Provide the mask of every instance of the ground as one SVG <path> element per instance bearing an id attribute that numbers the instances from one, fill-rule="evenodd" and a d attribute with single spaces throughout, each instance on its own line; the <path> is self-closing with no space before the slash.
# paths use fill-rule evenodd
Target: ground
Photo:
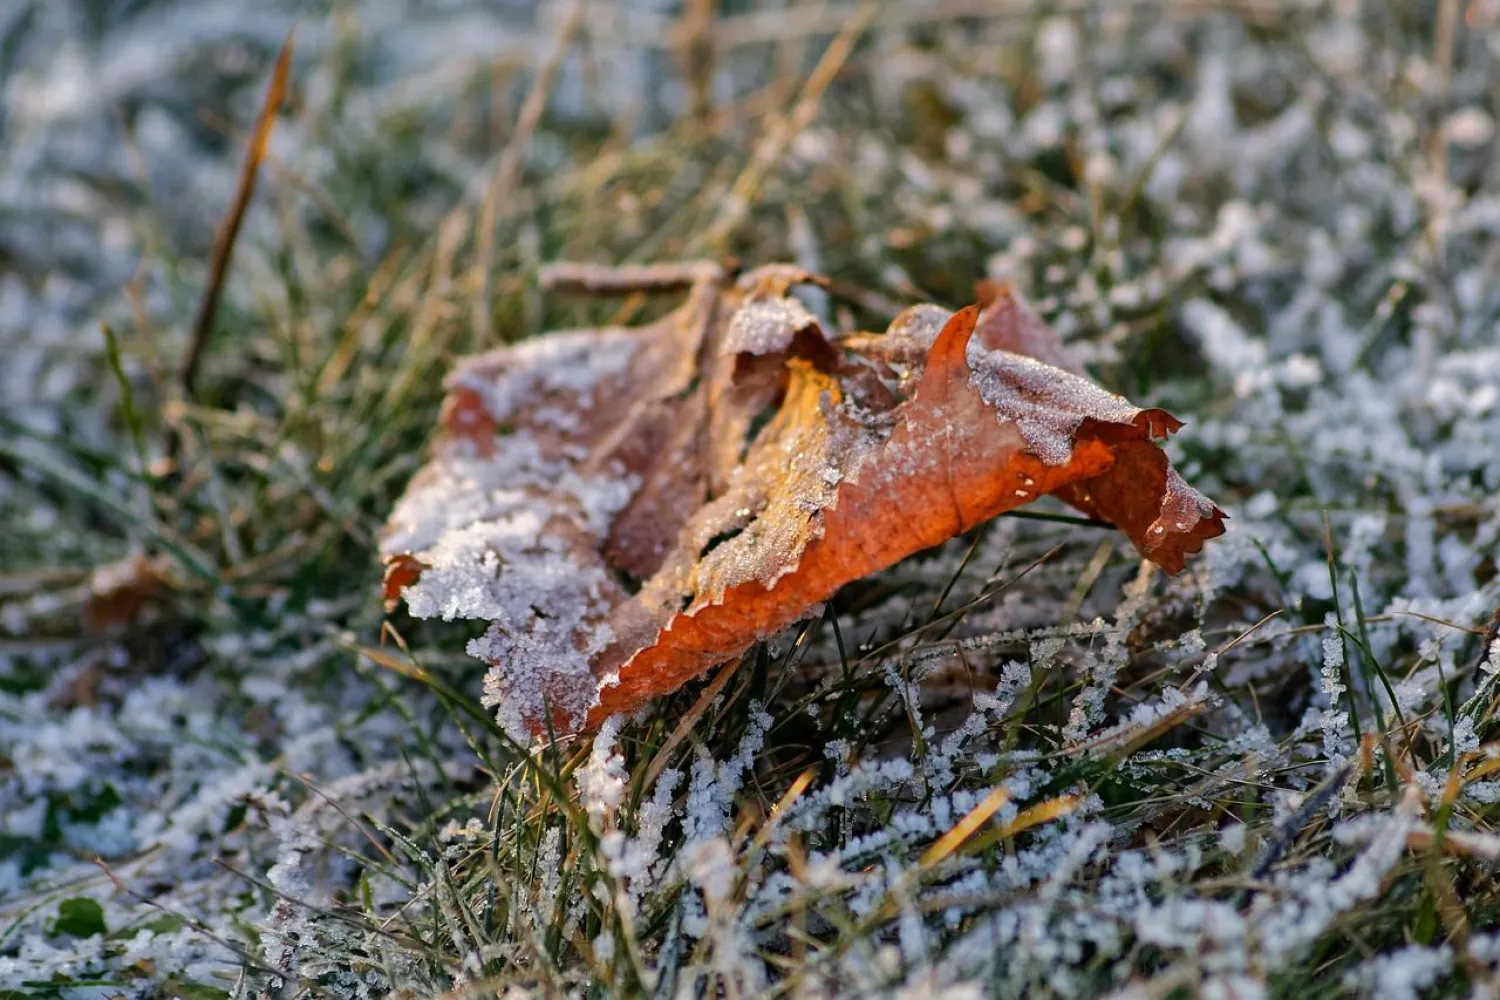
<path id="1" fill-rule="evenodd" d="M 651 4 L 11 0 L 0 17 L 0 996 L 702 996 L 1500 996 L 1500 644 L 1499 179 L 1500 3 L 1266 0 L 1148 3 Z M 558 327 L 642 315 L 666 304 L 543 296 L 535 276 L 543 261 L 647 262 L 700 257 L 796 261 L 835 280 L 811 305 L 837 326 L 880 328 L 902 304 L 969 302 L 978 279 L 1010 280 L 1107 387 L 1186 419 L 1172 458 L 1231 514 L 1230 530 L 1176 579 L 1151 570 L 1115 532 L 1072 518 L 1005 518 L 843 591 L 806 625 L 599 737 L 530 750 L 509 740 L 480 701 L 483 666 L 462 653 L 473 628 L 384 613 L 374 545 L 393 501 L 422 460 L 453 358 Z M 182 378 L 212 251 L 279 48 L 296 22 L 290 83 L 195 378 Z"/>

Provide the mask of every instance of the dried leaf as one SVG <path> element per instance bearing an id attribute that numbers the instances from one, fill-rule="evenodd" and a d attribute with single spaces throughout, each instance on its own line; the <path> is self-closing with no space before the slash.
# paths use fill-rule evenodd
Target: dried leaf
<path id="1" fill-rule="evenodd" d="M 1178 477 L 1155 442 L 1181 425 L 1164 411 L 1137 408 L 1081 376 L 1054 334 L 1002 288 L 983 289 L 983 305 L 954 312 L 918 305 L 899 316 L 885 333 L 831 337 L 788 290 L 815 278 L 792 267 L 759 268 L 734 282 L 717 269 L 699 269 L 682 308 L 647 326 L 558 333 L 462 361 L 453 374 L 435 457 L 415 478 L 393 514 L 382 542 L 388 600 L 402 596 L 413 616 L 487 619 L 491 627 L 469 650 L 491 664 L 486 695 L 504 725 L 520 737 L 552 721 L 562 732 L 590 726 L 669 691 L 810 614 L 843 585 L 1048 493 L 1120 527 L 1143 554 L 1172 573 L 1222 529 L 1222 512 Z"/>
<path id="2" fill-rule="evenodd" d="M 167 594 L 173 585 L 170 564 L 160 557 L 153 559 L 138 552 L 117 562 L 96 567 L 90 577 L 83 611 L 86 628 L 95 632 L 105 632 L 125 627 L 135 622 L 147 606 Z"/>

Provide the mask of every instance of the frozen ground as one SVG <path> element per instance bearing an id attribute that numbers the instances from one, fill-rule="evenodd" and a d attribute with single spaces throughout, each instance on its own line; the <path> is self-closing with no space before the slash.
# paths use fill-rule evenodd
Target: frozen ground
<path id="1" fill-rule="evenodd" d="M 584 995 L 865 996 L 1500 996 L 1500 655 L 1493 616 L 1500 605 L 1500 157 L 1500 4 L 1266 0 L 1045 5 L 1013 1 L 883 5 L 834 67 L 854 7 L 667 7 L 480 2 L 219 3 L 214 0 L 9 0 L 0 19 L 0 996 Z M 1103 384 L 1187 419 L 1174 456 L 1188 478 L 1231 511 L 1231 531 L 1176 581 L 1144 571 L 1115 534 L 1079 524 L 1007 519 L 843 593 L 820 620 L 756 655 L 700 704 L 701 685 L 588 744 L 527 756 L 493 727 L 460 626 L 422 627 L 397 614 L 383 643 L 372 539 L 420 455 L 451 357 L 560 323 L 603 322 L 619 305 L 545 300 L 533 282 L 538 262 L 568 256 L 616 263 L 731 252 L 754 262 L 792 258 L 835 277 L 835 317 L 882 326 L 893 303 L 965 301 L 978 277 L 1010 278 L 1065 334 Z M 184 400 L 176 378 L 212 240 L 277 48 L 298 20 L 292 94 L 240 244 L 197 397 Z M 538 66 L 556 81 L 533 132 L 525 122 Z M 976 806 L 983 823 L 945 837 Z"/>

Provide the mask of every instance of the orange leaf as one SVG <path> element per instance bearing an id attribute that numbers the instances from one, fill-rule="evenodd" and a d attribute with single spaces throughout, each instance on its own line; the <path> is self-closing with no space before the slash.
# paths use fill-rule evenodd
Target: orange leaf
<path id="1" fill-rule="evenodd" d="M 734 283 L 716 270 L 702 273 L 680 310 L 646 327 L 557 334 L 465 361 L 454 374 L 436 457 L 413 481 L 385 533 L 388 598 L 402 593 L 413 615 L 487 619 L 491 628 L 469 651 L 491 663 L 486 695 L 509 730 L 536 732 L 548 716 L 561 731 L 592 725 L 671 690 L 810 614 L 842 586 L 1048 493 L 1119 526 L 1143 554 L 1172 573 L 1222 529 L 1223 512 L 1180 480 L 1154 441 L 1181 425 L 1164 411 L 1139 409 L 1081 377 L 1051 331 L 1002 288 L 982 289 L 984 304 L 950 314 L 934 306 L 913 307 L 884 334 L 829 337 L 787 289 L 812 277 L 787 266 L 753 271 Z"/>

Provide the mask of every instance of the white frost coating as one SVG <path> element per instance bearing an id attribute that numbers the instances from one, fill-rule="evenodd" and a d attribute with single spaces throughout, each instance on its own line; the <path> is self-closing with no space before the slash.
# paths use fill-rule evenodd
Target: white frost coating
<path id="1" fill-rule="evenodd" d="M 924 303 L 907 308 L 895 317 L 887 329 L 886 337 L 907 337 L 925 346 L 931 345 L 953 314 L 951 311 L 931 303 Z"/>
<path id="2" fill-rule="evenodd" d="M 452 443 L 447 460 L 430 467 L 430 477 L 404 495 L 391 519 L 395 530 L 382 541 L 383 555 L 410 554 L 423 566 L 420 578 L 402 592 L 410 612 L 416 618 L 465 618 L 491 621 L 486 635 L 469 643 L 468 653 L 492 664 L 485 682 L 485 704 L 497 707 L 500 724 L 520 743 L 530 742 L 526 721 L 547 717 L 548 709 L 574 715 L 587 711 L 598 697 L 589 662 L 613 637 L 601 620 L 612 607 L 614 582 L 601 562 L 581 559 L 558 528 L 566 523 L 576 532 L 600 537 L 634 493 L 638 479 L 627 476 L 580 477 L 567 463 L 545 459 L 533 439 L 516 434 L 489 459 L 466 454 L 467 443 Z"/>
<path id="3" fill-rule="evenodd" d="M 438 544 L 418 555 L 425 567 L 420 578 L 403 592 L 413 617 L 474 618 L 492 622 L 485 636 L 469 643 L 468 653 L 493 664 L 485 682 L 487 704 L 500 706 L 499 721 L 514 738 L 524 743 L 529 739 L 523 720 L 545 717 L 545 705 L 570 712 L 587 710 L 595 697 L 589 660 L 610 641 L 610 630 L 596 621 L 608 612 L 610 580 L 602 565 L 581 563 L 557 539 L 542 534 L 548 504 L 534 497 L 503 516 L 444 534 Z"/>
<path id="4" fill-rule="evenodd" d="M 1235 373 L 1235 395 L 1240 398 L 1246 398 L 1267 381 L 1268 350 L 1265 343 L 1252 337 L 1227 311 L 1205 299 L 1193 299 L 1183 305 L 1181 314 L 1183 325 L 1197 339 L 1206 358 L 1219 370 Z"/>
<path id="5" fill-rule="evenodd" d="M 1366 848 L 1342 875 L 1330 881 L 1310 881 L 1296 885 L 1287 898 L 1271 904 L 1258 914 L 1252 910 L 1252 916 L 1257 924 L 1264 953 L 1273 961 L 1295 954 L 1309 942 L 1315 940 L 1333 920 L 1359 903 L 1379 896 L 1386 876 L 1405 853 L 1408 835 L 1416 826 L 1420 804 L 1414 795 L 1403 795 L 1395 811 L 1376 820 L 1376 828 Z"/>
<path id="6" fill-rule="evenodd" d="M 533 439 L 518 434 L 488 459 L 462 453 L 467 444 L 455 443 L 445 461 L 429 466 L 428 478 L 398 501 L 380 545 L 381 556 L 420 553 L 436 544 L 445 533 L 469 523 L 503 517 L 518 509 L 539 509 L 533 495 L 525 491 L 554 491 L 575 499 L 580 526 L 595 534 L 604 534 L 615 515 L 629 502 L 639 484 L 637 477 L 624 475 L 581 476 L 563 462 L 545 460 Z"/>
<path id="7" fill-rule="evenodd" d="M 466 648 L 470 656 L 492 662 L 484 681 L 483 705 L 496 709 L 497 722 L 515 742 L 528 746 L 532 736 L 527 722 L 547 719 L 550 712 L 580 719 L 598 700 L 597 687 L 589 667 L 590 660 L 608 644 L 611 633 L 605 626 L 593 630 L 587 646 L 580 650 L 572 643 L 573 633 L 564 627 L 534 617 L 525 633 L 509 635 L 498 622 L 492 624 L 484 636 L 471 641 Z"/>
<path id="8" fill-rule="evenodd" d="M 1205 495 L 1188 485 L 1175 468 L 1169 467 L 1158 517 L 1148 530 L 1148 536 L 1159 537 L 1169 533 L 1186 533 L 1201 521 L 1213 516 L 1216 506 Z"/>
<path id="9" fill-rule="evenodd" d="M 412 616 L 421 618 L 494 620 L 507 614 L 508 592 L 517 589 L 514 574 L 520 572 L 532 578 L 528 582 L 555 590 L 551 580 L 537 579 L 538 574 L 525 568 L 530 562 L 548 563 L 529 548 L 539 540 L 542 523 L 536 512 L 520 509 L 505 517 L 472 525 L 445 534 L 436 545 L 422 553 L 424 568 L 421 578 L 403 593 Z M 581 568 L 568 565 L 564 559 L 552 560 L 546 568 L 560 577 L 570 577 Z"/>
<path id="10" fill-rule="evenodd" d="M 1170 899 L 1161 905 L 1143 907 L 1135 918 L 1135 931 L 1142 941 L 1164 947 L 1196 946 L 1206 950 L 1233 944 L 1244 937 L 1246 927 L 1245 920 L 1233 906 L 1223 902 L 1178 898 Z"/>
<path id="11" fill-rule="evenodd" d="M 624 757 L 616 751 L 616 743 L 624 717 L 615 715 L 606 720 L 595 737 L 589 759 L 578 771 L 577 782 L 581 799 L 589 815 L 597 821 L 613 815 L 623 802 L 628 788 L 629 776 L 625 769 Z"/>
<path id="12" fill-rule="evenodd" d="M 636 813 L 636 836 L 628 837 L 618 829 L 608 830 L 601 838 L 600 847 L 611 876 L 623 880 L 629 901 L 638 902 L 644 892 L 653 886 L 656 878 L 671 860 L 662 856 L 661 846 L 666 826 L 678 814 L 673 802 L 673 794 L 682 777 L 680 771 L 670 768 L 663 771 L 657 780 L 650 799 L 642 803 Z"/>
<path id="13" fill-rule="evenodd" d="M 623 373 L 643 341 L 638 331 L 610 329 L 569 331 L 552 333 L 467 359 L 449 377 L 450 388 L 465 387 L 478 393 L 488 413 L 499 424 L 516 414 L 518 405 L 548 393 L 567 393 L 578 406 L 587 407 L 592 401 L 592 392 L 605 380 Z"/>
<path id="14" fill-rule="evenodd" d="M 758 355 L 773 354 L 785 350 L 799 331 L 819 328 L 818 320 L 800 301 L 789 297 L 752 300 L 744 303 L 731 317 L 726 337 L 721 350 L 723 354 L 746 353 Z"/>
<path id="15" fill-rule="evenodd" d="M 1432 948 L 1419 945 L 1410 945 L 1391 953 L 1376 956 L 1357 969 L 1345 974 L 1344 985 L 1359 989 L 1376 1000 L 1418 1000 L 1425 991 L 1449 973 L 1453 963 L 1453 951 L 1447 946 Z M 1474 997 L 1487 994 L 1474 993 Z"/>
<path id="16" fill-rule="evenodd" d="M 688 874 L 702 891 L 710 909 L 728 899 L 738 872 L 732 851 L 724 837 L 717 837 L 696 841 L 684 849 L 684 865 Z"/>
<path id="17" fill-rule="evenodd" d="M 1130 424 L 1140 412 L 1139 408 L 1083 378 L 1028 357 L 1003 351 L 989 351 L 971 338 L 965 355 L 970 368 L 970 383 L 987 403 L 995 408 L 999 421 L 1014 423 L 1031 452 L 1049 466 L 1062 466 L 1072 458 L 1073 435 L 1085 417 L 1109 423 Z"/>
<path id="18" fill-rule="evenodd" d="M 1324 621 L 1325 631 L 1322 638 L 1323 663 L 1321 671 L 1323 692 L 1328 696 L 1329 705 L 1320 715 L 1320 724 L 1323 734 L 1324 753 L 1331 764 L 1337 765 L 1347 759 L 1343 742 L 1343 733 L 1349 722 L 1347 710 L 1339 709 L 1339 700 L 1346 690 L 1341 678 L 1345 660 L 1343 638 L 1336 615 L 1331 611 L 1326 613 Z"/>

